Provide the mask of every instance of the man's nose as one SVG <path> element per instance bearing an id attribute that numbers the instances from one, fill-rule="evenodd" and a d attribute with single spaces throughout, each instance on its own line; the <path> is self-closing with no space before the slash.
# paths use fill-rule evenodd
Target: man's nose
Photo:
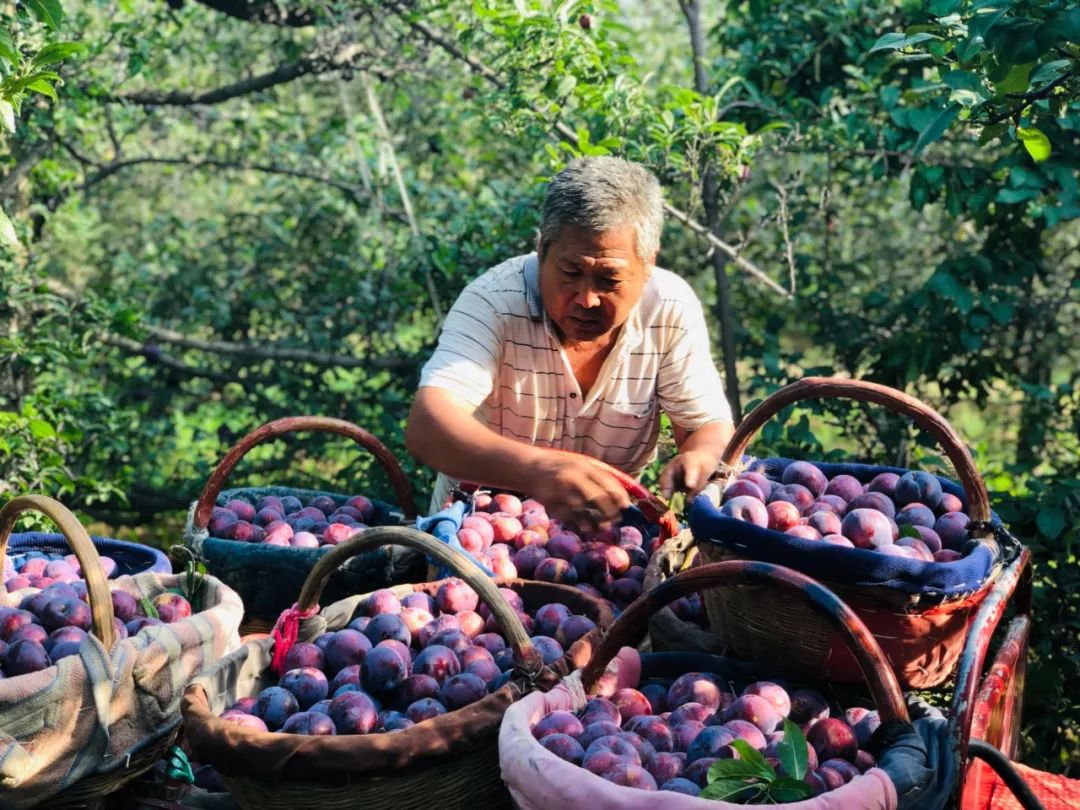
<path id="1" fill-rule="evenodd" d="M 601 301 L 599 295 L 589 286 L 582 286 L 578 291 L 574 299 L 575 304 L 585 309 L 592 309 L 600 306 Z"/>

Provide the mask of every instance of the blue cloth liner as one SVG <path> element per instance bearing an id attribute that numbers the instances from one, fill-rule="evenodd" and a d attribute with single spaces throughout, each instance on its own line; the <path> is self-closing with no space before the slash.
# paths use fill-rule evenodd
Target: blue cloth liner
<path id="1" fill-rule="evenodd" d="M 149 546 L 98 536 L 90 536 L 99 555 L 111 557 L 117 564 L 113 577 L 149 572 L 158 573 L 172 573 L 172 567 L 168 557 L 160 550 Z M 20 558 L 47 557 L 58 559 L 73 553 L 65 537 L 58 533 L 26 532 L 9 536 L 8 555 L 16 563 Z"/>
<path id="2" fill-rule="evenodd" d="M 949 743 L 948 722 L 939 710 L 920 701 L 911 700 L 909 704 L 909 712 L 914 719 L 910 727 L 897 723 L 894 734 L 889 734 L 890 729 L 879 729 L 889 745 L 879 756 L 877 765 L 887 773 L 895 786 L 898 796 L 898 810 L 942 810 L 947 804 L 958 777 L 957 762 Z"/>
<path id="3" fill-rule="evenodd" d="M 911 594 L 954 596 L 970 593 L 982 586 L 1000 559 L 991 546 L 984 543 L 974 544 L 962 559 L 949 563 L 930 562 L 889 556 L 868 550 L 847 548 L 791 536 L 724 515 L 704 494 L 693 501 L 688 515 L 690 528 L 697 543 L 712 542 L 741 557 L 791 567 L 809 576 L 837 584 L 860 586 L 880 585 Z M 846 473 L 865 483 L 880 473 L 889 472 L 901 475 L 909 471 L 901 468 L 849 463 L 835 464 L 813 462 L 829 478 Z M 778 480 L 791 459 L 772 458 L 754 461 L 750 469 L 760 470 L 771 479 Z M 962 486 L 938 475 L 943 491 L 958 496 L 967 509 L 967 501 Z M 1000 519 L 995 513 L 991 520 L 1000 526 Z"/>

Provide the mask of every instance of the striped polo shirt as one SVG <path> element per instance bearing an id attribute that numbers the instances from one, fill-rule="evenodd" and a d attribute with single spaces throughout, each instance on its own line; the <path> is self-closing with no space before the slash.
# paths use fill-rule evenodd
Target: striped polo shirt
<path id="1" fill-rule="evenodd" d="M 499 434 L 536 445 L 576 451 L 598 458 L 636 477 L 655 456 L 662 409 L 673 423 L 689 432 L 711 422 L 730 422 L 732 418 L 720 375 L 714 363 L 702 307 L 689 285 L 674 273 L 654 266 L 641 298 L 626 321 L 592 388 L 583 395 L 541 301 L 536 253 L 513 258 L 487 271 L 465 288 L 446 317 L 436 349 L 422 370 L 420 385 L 445 388 L 476 409 L 475 418 Z M 457 482 L 440 473 L 432 500 L 432 511 L 440 509 Z"/>

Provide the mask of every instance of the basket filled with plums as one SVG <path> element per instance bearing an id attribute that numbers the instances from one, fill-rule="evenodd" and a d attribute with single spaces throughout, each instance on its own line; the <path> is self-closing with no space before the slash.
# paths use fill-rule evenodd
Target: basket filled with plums
<path id="1" fill-rule="evenodd" d="M 185 738 L 197 761 L 216 770 L 239 805 L 262 810 L 303 806 L 392 808 L 438 806 L 504 807 L 509 800 L 499 774 L 497 736 L 500 719 L 510 705 L 537 688 L 547 688 L 587 660 L 614 616 L 603 602 L 574 588 L 553 583 L 491 578 L 463 555 L 428 534 L 402 527 L 377 527 L 333 548 L 311 571 L 293 607 L 283 613 L 271 636 L 251 640 L 190 685 L 185 698 Z M 330 574 L 348 558 L 388 543 L 408 546 L 448 567 L 455 575 L 440 581 L 396 586 L 318 606 L 320 593 Z"/>
<path id="2" fill-rule="evenodd" d="M 109 579 L 118 562 L 102 560 L 81 523 L 61 504 L 47 497 L 30 495 L 13 498 L 0 509 L 0 557 L 6 557 L 11 528 L 20 516 L 30 510 L 45 515 L 57 525 L 72 559 L 50 561 L 41 573 L 17 574 L 0 587 L 0 764 L 3 807 L 84 806 L 116 791 L 153 766 L 173 742 L 180 724 L 180 702 L 184 685 L 217 658 L 239 647 L 238 629 L 243 609 L 238 595 L 211 576 L 163 574 L 151 571 Z M 135 554 L 124 561 L 136 566 L 147 563 L 144 555 Z"/>
<path id="3" fill-rule="evenodd" d="M 706 810 L 746 804 L 773 804 L 806 810 L 850 808 L 911 808 L 931 806 L 947 797 L 955 769 L 939 767 L 949 757 L 946 718 L 927 708 L 926 719 L 913 726 L 905 699 L 884 655 L 862 622 L 831 591 L 796 571 L 766 564 L 734 561 L 700 566 L 674 576 L 623 611 L 587 664 L 549 692 L 529 695 L 506 712 L 499 739 L 503 776 L 517 807 L 528 810 L 558 807 L 608 807 L 674 810 Z M 673 652 L 639 654 L 634 647 L 646 634 L 649 618 L 672 601 L 692 593 L 725 588 L 749 580 L 769 588 L 786 590 L 835 627 L 861 667 L 866 683 L 844 692 L 820 681 L 777 679 L 772 661 L 746 662 L 705 653 Z"/>
<path id="4" fill-rule="evenodd" d="M 694 500 L 687 519 L 703 559 L 709 562 L 743 559 L 786 565 L 818 579 L 837 591 L 871 629 L 905 687 L 929 688 L 943 683 L 954 670 L 973 615 L 1004 567 L 1019 552 L 1019 544 L 991 513 L 987 490 L 966 447 L 946 420 L 928 406 L 892 388 L 854 380 L 809 377 L 773 393 L 744 418 L 727 448 L 721 466 L 725 474 Z M 830 464 L 775 458 L 745 462 L 742 455 L 759 429 L 778 412 L 799 400 L 843 398 L 870 401 L 909 417 L 940 444 L 957 473 L 960 483 L 925 472 L 858 464 Z M 859 680 L 859 668 L 833 628 L 816 616 L 807 616 L 801 604 L 785 593 L 747 585 L 709 592 L 704 599 L 711 630 L 729 654 L 753 660 L 780 660 L 793 672 L 820 672 L 833 681 Z"/>
<path id="5" fill-rule="evenodd" d="M 470 485 L 459 487 L 444 510 L 421 521 L 422 527 L 457 550 L 469 555 L 479 566 L 496 576 L 515 577 L 568 585 L 607 601 L 618 612 L 640 596 L 650 555 L 661 544 L 680 530 L 677 520 L 667 505 L 628 475 L 597 460 L 591 460 L 624 487 L 633 502 L 617 521 L 608 526 L 564 525 L 548 512 L 546 505 L 528 496 Z M 434 579 L 444 574 L 435 563 L 429 563 L 429 578 Z"/>
<path id="6" fill-rule="evenodd" d="M 288 417 L 266 423 L 240 439 L 212 472 L 198 500 L 190 507 L 184 540 L 193 553 L 204 561 L 208 570 L 239 593 L 245 604 L 244 632 L 266 632 L 300 589 L 308 573 L 329 550 L 353 536 L 375 526 L 401 525 L 418 514 L 409 480 L 390 450 L 373 434 L 347 421 L 324 417 Z M 397 498 L 397 506 L 359 493 L 355 490 L 331 492 L 276 486 L 223 489 L 227 479 L 241 459 L 255 447 L 293 433 L 310 431 L 344 435 L 372 454 L 384 471 Z M 326 585 L 326 596 L 333 599 L 423 577 L 423 557 L 411 550 L 387 545 L 350 560 Z"/>

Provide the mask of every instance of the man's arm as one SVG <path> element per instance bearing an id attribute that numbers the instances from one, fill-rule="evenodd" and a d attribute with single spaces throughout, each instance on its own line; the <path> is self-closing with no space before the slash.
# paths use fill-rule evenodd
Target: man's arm
<path id="1" fill-rule="evenodd" d="M 419 461 L 452 477 L 530 494 L 546 506 L 556 518 L 566 521 L 588 510 L 595 510 L 608 520 L 616 519 L 629 504 L 628 496 L 615 479 L 584 458 L 538 447 L 499 435 L 476 420 L 473 415 L 475 409 L 458 396 L 443 388 L 428 386 L 419 389 L 410 413 L 406 430 L 407 449 Z"/>
<path id="2" fill-rule="evenodd" d="M 665 498 L 669 498 L 675 490 L 685 491 L 692 498 L 705 487 L 711 474 L 716 468 L 722 454 L 733 434 L 734 428 L 732 422 L 709 422 L 693 432 L 674 426 L 675 440 L 679 453 L 663 470 L 660 477 L 660 486 Z"/>

